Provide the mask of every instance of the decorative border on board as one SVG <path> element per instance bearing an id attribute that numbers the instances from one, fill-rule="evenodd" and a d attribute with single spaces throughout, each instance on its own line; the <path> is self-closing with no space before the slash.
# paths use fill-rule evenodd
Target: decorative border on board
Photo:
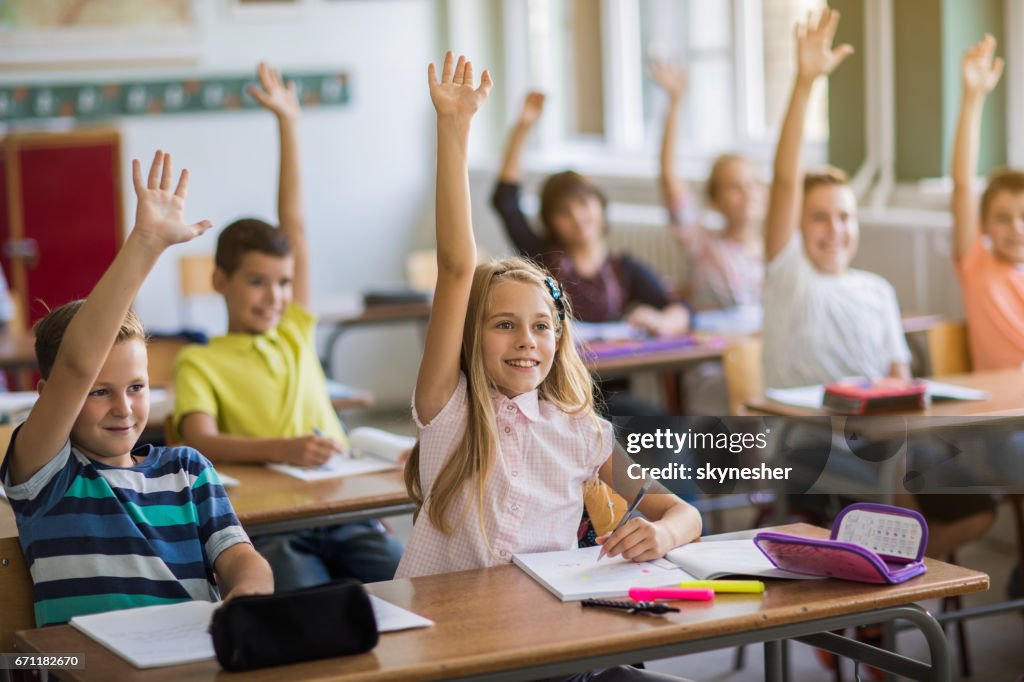
<path id="1" fill-rule="evenodd" d="M 252 76 L 160 80 L 23 85 L 19 84 L 0 85 L 0 122 L 7 122 L 64 117 L 86 120 L 93 120 L 124 116 L 139 116 L 255 109 L 260 107 L 247 93 L 248 88 L 259 84 Z M 304 108 L 320 106 L 345 106 L 350 98 L 348 74 L 343 72 L 283 74 L 285 81 L 295 81 L 298 95 Z"/>

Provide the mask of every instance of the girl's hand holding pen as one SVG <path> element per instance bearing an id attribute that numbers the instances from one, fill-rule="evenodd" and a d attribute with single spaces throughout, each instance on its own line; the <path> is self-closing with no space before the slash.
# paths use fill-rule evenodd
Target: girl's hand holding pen
<path id="1" fill-rule="evenodd" d="M 626 559 L 637 562 L 650 561 L 661 558 L 674 547 L 671 536 L 662 526 L 655 522 L 653 523 L 641 517 L 633 517 L 610 533 L 599 537 L 595 540 L 603 547 L 600 556 L 617 556 L 621 554 Z"/>

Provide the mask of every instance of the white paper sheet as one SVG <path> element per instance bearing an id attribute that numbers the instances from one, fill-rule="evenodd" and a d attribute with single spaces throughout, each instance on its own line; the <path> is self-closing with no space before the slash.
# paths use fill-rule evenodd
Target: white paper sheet
<path id="1" fill-rule="evenodd" d="M 362 474 L 394 469 L 397 467 L 394 463 L 370 457 L 362 458 L 352 458 L 344 456 L 336 455 L 323 465 L 316 467 L 300 467 L 291 465 L 272 463 L 266 465 L 270 468 L 290 476 L 306 481 L 314 481 Z"/>
<path id="2" fill-rule="evenodd" d="M 765 396 L 776 402 L 788 405 L 812 409 L 821 408 L 824 395 L 824 387 L 819 385 L 781 389 L 765 389 Z"/>
<path id="3" fill-rule="evenodd" d="M 379 632 L 384 633 L 433 626 L 433 621 L 402 608 L 373 595 L 369 595 Z"/>
<path id="4" fill-rule="evenodd" d="M 987 400 L 991 398 L 991 392 L 980 390 L 929 380 L 925 380 L 928 393 L 931 398 L 936 400 L 949 399 L 971 401 Z"/>
<path id="5" fill-rule="evenodd" d="M 215 658 L 215 653 L 208 629 L 212 614 L 220 604 L 202 601 L 192 601 L 174 604 L 137 608 L 72 618 L 69 624 L 124 658 L 137 668 L 148 668 L 181 664 Z"/>

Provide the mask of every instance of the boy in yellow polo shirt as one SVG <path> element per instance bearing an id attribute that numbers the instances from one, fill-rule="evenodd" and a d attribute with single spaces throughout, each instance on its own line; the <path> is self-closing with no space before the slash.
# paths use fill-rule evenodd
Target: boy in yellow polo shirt
<path id="1" fill-rule="evenodd" d="M 348 447 L 346 436 L 329 398 L 325 379 L 314 346 L 316 319 L 308 310 L 310 291 L 309 262 L 302 207 L 298 153 L 299 104 L 292 84 L 284 85 L 277 71 L 260 63 L 259 76 L 262 88 L 250 90 L 254 98 L 277 117 L 280 139 L 279 212 L 280 230 L 256 219 L 241 219 L 226 227 L 219 236 L 215 259 L 214 288 L 224 297 L 228 314 L 228 335 L 212 339 L 208 346 L 188 346 L 178 357 L 175 372 L 175 426 L 185 442 L 216 462 L 278 462 L 315 467 Z M 278 589 L 294 589 L 345 576 L 369 582 L 392 579 L 402 548 L 376 520 L 253 538 L 255 546 L 271 564 Z"/>

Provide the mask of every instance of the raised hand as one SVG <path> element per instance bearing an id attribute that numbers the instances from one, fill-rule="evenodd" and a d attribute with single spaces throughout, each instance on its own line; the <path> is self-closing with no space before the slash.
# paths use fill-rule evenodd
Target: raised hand
<path id="1" fill-rule="evenodd" d="M 518 120 L 519 124 L 524 126 L 531 127 L 539 120 L 543 113 L 545 101 L 545 94 L 538 91 L 531 91 L 525 96 Z"/>
<path id="2" fill-rule="evenodd" d="M 432 63 L 428 68 L 428 78 L 431 99 L 439 117 L 447 117 L 470 120 L 480 106 L 486 99 L 493 85 L 488 71 L 484 69 L 479 87 L 473 88 L 473 68 L 471 62 L 463 56 L 459 57 L 453 68 L 454 54 L 450 51 L 445 55 L 440 82 L 435 67 Z"/>
<path id="3" fill-rule="evenodd" d="M 649 73 L 654 82 L 664 90 L 673 99 L 678 99 L 684 95 L 688 87 L 688 74 L 685 68 L 679 64 L 665 60 L 657 60 L 651 59 L 649 66 Z"/>
<path id="4" fill-rule="evenodd" d="M 993 58 L 997 43 L 995 39 L 991 34 L 986 34 L 983 39 L 965 52 L 962 63 L 962 81 L 965 94 L 987 94 L 996 86 L 1003 72 L 1004 62 L 1002 58 Z"/>
<path id="5" fill-rule="evenodd" d="M 300 106 L 297 95 L 294 80 L 284 84 L 279 70 L 270 66 L 265 62 L 260 62 L 258 66 L 258 75 L 261 87 L 250 87 L 248 92 L 259 104 L 281 118 L 294 120 L 300 116 Z"/>
<path id="6" fill-rule="evenodd" d="M 813 13 L 808 13 L 807 23 L 797 22 L 796 29 L 798 75 L 801 80 L 812 81 L 821 76 L 831 74 L 838 65 L 854 52 L 853 47 L 845 43 L 833 49 L 832 45 L 840 17 L 839 12 L 825 8 L 821 13 L 815 23 Z"/>
<path id="7" fill-rule="evenodd" d="M 143 182 L 139 160 L 132 161 L 133 182 L 138 200 L 134 232 L 156 239 L 159 244 L 164 247 L 189 241 L 203 233 L 213 225 L 208 219 L 197 223 L 185 224 L 184 209 L 189 177 L 189 170 L 182 170 L 175 191 L 171 192 L 173 176 L 171 155 L 158 150 L 151 165 L 147 181 Z"/>

